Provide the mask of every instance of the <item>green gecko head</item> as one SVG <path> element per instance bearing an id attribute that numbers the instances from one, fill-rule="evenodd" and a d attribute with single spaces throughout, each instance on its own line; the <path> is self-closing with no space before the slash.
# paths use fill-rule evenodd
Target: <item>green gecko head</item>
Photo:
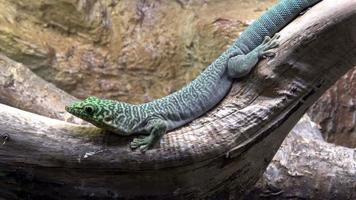
<path id="1" fill-rule="evenodd" d="M 70 105 L 65 107 L 66 111 L 82 119 L 91 123 L 100 128 L 111 130 L 115 130 L 117 126 L 116 122 L 114 118 L 116 115 L 120 115 L 123 111 L 125 104 L 126 103 L 122 103 L 110 100 L 97 98 L 98 97 L 91 96 L 82 101 L 76 102 Z"/>

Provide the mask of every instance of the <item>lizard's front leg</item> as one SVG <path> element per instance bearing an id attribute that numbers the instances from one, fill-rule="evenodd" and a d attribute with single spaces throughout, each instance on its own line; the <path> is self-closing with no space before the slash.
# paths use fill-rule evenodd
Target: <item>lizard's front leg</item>
<path id="1" fill-rule="evenodd" d="M 238 55 L 230 58 L 228 62 L 228 73 L 229 77 L 234 78 L 239 78 L 244 76 L 248 74 L 254 66 L 258 63 L 259 59 L 266 56 L 271 57 L 275 55 L 275 53 L 271 51 L 273 50 L 271 49 L 277 48 L 279 44 L 277 40 L 279 39 L 279 35 L 275 34 L 273 38 L 271 38 L 267 36 L 261 45 L 260 45 L 246 55 Z"/>
<path id="2" fill-rule="evenodd" d="M 154 119 L 150 121 L 149 121 L 147 125 L 147 130 L 150 134 L 148 136 L 144 136 L 139 138 L 135 138 L 130 144 L 130 147 L 133 149 L 139 148 L 141 152 L 144 152 L 153 146 L 156 142 L 160 140 L 161 137 L 165 134 L 167 130 L 167 126 L 165 122 L 163 120 L 159 119 Z"/>

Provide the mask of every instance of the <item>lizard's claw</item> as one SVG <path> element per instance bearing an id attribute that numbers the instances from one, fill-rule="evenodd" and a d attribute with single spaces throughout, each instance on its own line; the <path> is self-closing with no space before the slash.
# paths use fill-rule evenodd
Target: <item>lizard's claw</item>
<path id="1" fill-rule="evenodd" d="M 279 45 L 279 41 L 277 40 L 281 37 L 280 36 L 277 32 L 271 39 L 269 36 L 266 36 L 264 40 L 260 46 L 259 56 L 262 57 L 274 57 L 275 55 L 275 54 L 272 49 L 274 49 L 278 47 Z"/>
<path id="2" fill-rule="evenodd" d="M 267 57 L 273 57 L 277 54 L 275 52 L 271 50 L 267 50 L 267 51 L 262 52 L 262 56 Z"/>
<path id="3" fill-rule="evenodd" d="M 269 36 L 265 36 L 264 41 L 263 39 L 262 45 L 263 45 L 269 42 L 271 39 Z"/>
<path id="4" fill-rule="evenodd" d="M 146 151 L 151 147 L 149 146 L 151 145 L 148 144 L 140 146 L 139 151 L 140 149 L 140 152 L 144 153 Z"/>
<path id="5" fill-rule="evenodd" d="M 130 148 L 132 149 L 136 149 L 139 148 L 141 152 L 144 152 L 149 149 L 152 145 L 152 137 L 150 136 L 144 136 L 146 137 L 134 138 L 133 140 L 130 144 Z"/>

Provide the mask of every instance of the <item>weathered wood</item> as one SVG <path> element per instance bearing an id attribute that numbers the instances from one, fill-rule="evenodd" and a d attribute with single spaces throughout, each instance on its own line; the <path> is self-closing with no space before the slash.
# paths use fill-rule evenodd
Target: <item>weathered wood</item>
<path id="1" fill-rule="evenodd" d="M 65 111 L 64 106 L 78 100 L 74 97 L 61 90 L 39 77 L 23 65 L 12 60 L 3 55 L 0 54 L 0 64 L 1 68 L 0 73 L 0 102 L 15 107 L 28 111 L 54 118 L 81 124 L 84 123 L 81 119 L 74 117 Z"/>
<path id="2" fill-rule="evenodd" d="M 348 148 L 328 143 L 323 139 L 322 134 L 319 130 L 317 125 L 311 121 L 307 115 L 304 116 L 291 131 L 285 140 L 265 172 L 263 176 L 254 187 L 252 191 L 243 198 L 247 200 L 270 199 L 278 200 L 295 199 L 320 199 L 324 200 L 341 199 L 356 199 L 356 166 L 355 149 Z"/>
<path id="3" fill-rule="evenodd" d="M 128 149 L 128 138 L 122 138 L 111 135 L 102 135 L 98 129 L 75 125 L 32 114 L 2 105 L 0 109 L 0 134 L 9 134 L 10 140 L 0 147 L 0 179 L 5 180 L 0 182 L 2 195 L 7 198 L 24 197 L 53 199 L 86 198 L 134 198 L 145 197 L 166 199 L 214 198 L 225 198 L 227 194 L 232 198 L 238 198 L 258 180 L 289 131 L 312 103 L 346 71 L 356 65 L 356 0 L 325 0 L 313 8 L 303 16 L 292 23 L 281 32 L 282 45 L 278 50 L 278 54 L 271 62 L 263 61 L 249 77 L 235 84 L 228 97 L 214 110 L 185 127 L 172 132 L 164 136 L 160 146 L 143 154 Z"/>
<path id="4" fill-rule="evenodd" d="M 329 142 L 340 145 L 352 148 L 356 148 L 356 79 L 356 68 L 355 68 L 347 73 L 332 86 L 309 110 L 308 113 L 311 116 L 312 120 L 319 124 L 322 129 L 323 137 Z"/>

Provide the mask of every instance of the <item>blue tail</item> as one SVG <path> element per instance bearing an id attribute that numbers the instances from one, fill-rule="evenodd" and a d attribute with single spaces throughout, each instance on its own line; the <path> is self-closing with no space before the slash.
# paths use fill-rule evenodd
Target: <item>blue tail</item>
<path id="1" fill-rule="evenodd" d="M 274 6 L 267 11 L 259 18 L 250 25 L 241 35 L 235 42 L 232 47 L 240 50 L 245 54 L 251 51 L 259 45 L 261 44 L 265 36 L 272 36 L 279 31 L 284 27 L 304 10 L 307 8 L 312 6 L 322 0 L 282 0 Z"/>

